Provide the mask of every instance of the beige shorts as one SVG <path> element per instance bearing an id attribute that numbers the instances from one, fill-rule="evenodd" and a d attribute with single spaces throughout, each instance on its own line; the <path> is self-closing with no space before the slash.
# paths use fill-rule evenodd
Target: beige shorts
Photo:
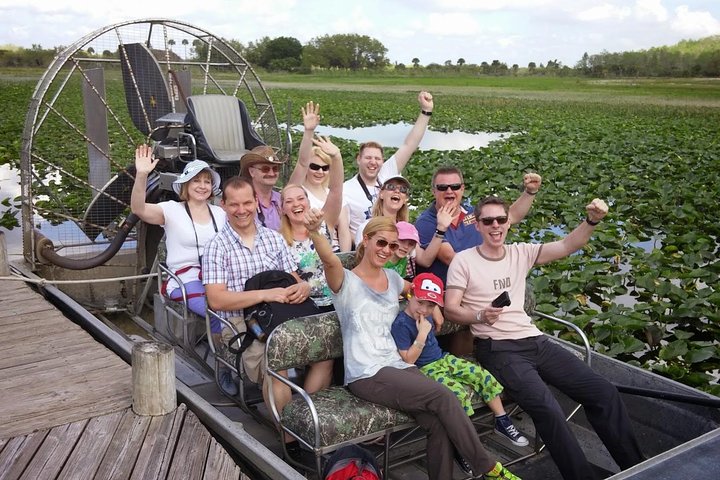
<path id="1" fill-rule="evenodd" d="M 242 354 L 243 369 L 248 379 L 257 384 L 262 385 L 265 372 L 265 344 L 255 340 L 250 345 Z M 232 322 L 239 333 L 243 333 L 247 331 L 243 317 L 230 317 L 228 321 Z M 222 333 L 223 337 L 223 341 L 227 344 L 232 337 L 232 333 L 229 329 L 225 328 Z"/>

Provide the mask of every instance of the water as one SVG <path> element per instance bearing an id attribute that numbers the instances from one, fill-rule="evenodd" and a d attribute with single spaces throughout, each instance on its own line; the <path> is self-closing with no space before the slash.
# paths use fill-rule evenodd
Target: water
<path id="1" fill-rule="evenodd" d="M 347 128 L 319 126 L 316 131 L 319 135 L 342 138 L 359 142 L 375 141 L 384 146 L 395 148 L 401 146 L 412 127 L 412 124 L 401 122 L 396 124 L 376 125 L 369 127 Z M 442 132 L 427 130 L 419 146 L 419 150 L 465 150 L 473 148 L 480 148 L 488 146 L 490 142 L 503 140 L 514 134 L 509 132 L 496 133 L 488 132 L 468 133 L 457 130 L 449 132 Z M 294 125 L 293 130 L 297 132 L 303 132 L 303 125 Z"/>
<path id="2" fill-rule="evenodd" d="M 7 199 L 12 200 L 21 194 L 20 178 L 19 171 L 6 164 L 0 166 L 0 201 Z M 19 226 L 11 230 L 0 228 L 0 231 L 4 232 L 6 241 L 9 259 L 11 261 L 22 258 L 22 230 Z M 0 205 L 0 212 L 5 211 L 6 207 Z M 16 216 L 20 222 L 20 213 L 18 212 Z"/>

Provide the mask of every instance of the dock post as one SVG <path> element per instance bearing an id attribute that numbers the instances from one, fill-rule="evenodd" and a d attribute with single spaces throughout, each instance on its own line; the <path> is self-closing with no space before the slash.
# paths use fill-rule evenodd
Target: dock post
<path id="1" fill-rule="evenodd" d="M 133 410 L 137 415 L 164 415 L 173 411 L 177 405 L 175 381 L 175 357 L 173 348 L 169 345 L 155 342 L 142 342 L 133 345 L 131 358 L 132 362 Z"/>
<path id="2" fill-rule="evenodd" d="M 0 231 L 0 276 L 10 276 L 9 264 L 9 260 L 6 243 L 5 234 L 3 231 Z"/>

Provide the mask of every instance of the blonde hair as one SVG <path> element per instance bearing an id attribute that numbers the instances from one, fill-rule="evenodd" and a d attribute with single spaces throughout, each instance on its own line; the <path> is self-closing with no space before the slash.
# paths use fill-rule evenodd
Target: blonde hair
<path id="1" fill-rule="evenodd" d="M 279 232 L 282 236 L 286 242 L 288 246 L 292 246 L 295 240 L 292 234 L 292 228 L 288 216 L 283 212 L 281 216 L 281 221 L 280 225 Z M 303 186 L 296 184 L 287 184 L 281 191 L 281 210 L 284 206 L 284 202 L 286 197 L 286 192 L 290 189 L 294 188 L 298 188 L 302 190 L 307 200 L 307 192 Z"/>
<path id="2" fill-rule="evenodd" d="M 181 201 L 188 201 L 189 199 L 188 191 L 190 182 L 197 177 L 203 176 L 207 177 L 210 182 L 212 186 L 210 195 L 208 197 L 209 200 L 213 195 L 214 190 L 215 186 L 213 180 L 213 176 L 209 169 L 203 169 L 190 179 L 186 182 L 182 183 L 179 195 L 178 195 Z"/>
<path id="3" fill-rule="evenodd" d="M 332 158 L 319 147 L 314 145 L 312 148 L 312 153 L 314 157 L 317 157 L 329 166 L 332 162 Z M 328 171 L 321 185 L 327 189 L 329 185 L 330 176 Z M 308 167 L 308 173 L 311 171 Z M 310 161 L 312 164 L 312 159 Z"/>
<path id="4" fill-rule="evenodd" d="M 370 219 L 363 230 L 363 237 L 371 238 L 379 232 L 393 232 L 397 234 L 398 231 L 395 220 L 389 217 L 379 216 Z M 356 246 L 355 265 L 359 264 L 363 258 L 365 248 L 363 243 Z"/>
<path id="5" fill-rule="evenodd" d="M 378 217 L 383 216 L 383 201 L 379 193 L 372 207 L 371 214 L 372 217 Z M 408 198 L 396 214 L 395 222 L 403 221 L 407 222 L 409 219 Z"/>

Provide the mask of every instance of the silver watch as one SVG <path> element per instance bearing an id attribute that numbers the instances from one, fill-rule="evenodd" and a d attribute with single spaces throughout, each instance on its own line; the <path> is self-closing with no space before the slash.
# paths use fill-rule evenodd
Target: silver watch
<path id="1" fill-rule="evenodd" d="M 476 322 L 479 323 L 483 324 L 486 323 L 482 320 L 482 316 L 483 310 L 479 310 L 476 314 Z"/>

